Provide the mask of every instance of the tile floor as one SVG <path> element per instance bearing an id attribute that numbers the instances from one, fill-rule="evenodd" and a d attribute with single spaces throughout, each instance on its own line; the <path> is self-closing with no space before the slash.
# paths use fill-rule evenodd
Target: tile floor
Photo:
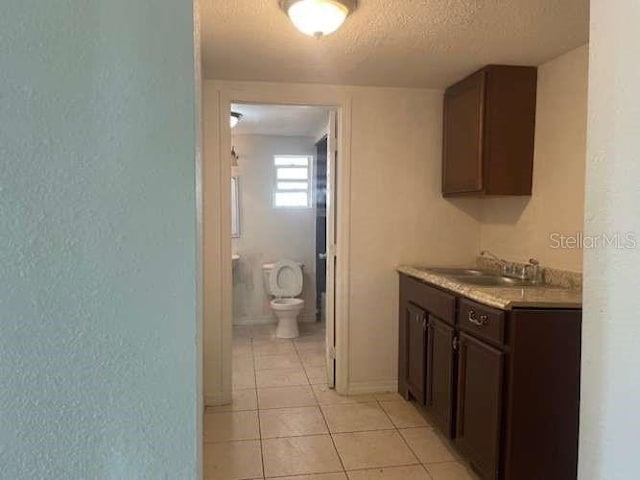
<path id="1" fill-rule="evenodd" d="M 348 397 L 339 395 L 326 386 L 323 325 L 302 325 L 300 338 L 291 341 L 273 338 L 274 326 L 234 327 L 233 344 L 233 401 L 231 405 L 206 408 L 204 424 L 204 465 L 205 480 L 255 480 L 259 479 L 308 480 L 476 480 L 475 476 L 463 465 L 418 409 L 395 393 Z"/>

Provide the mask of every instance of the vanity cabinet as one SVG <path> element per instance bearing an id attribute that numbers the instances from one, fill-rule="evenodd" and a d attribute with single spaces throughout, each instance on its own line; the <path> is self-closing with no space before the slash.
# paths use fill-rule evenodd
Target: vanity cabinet
<path id="1" fill-rule="evenodd" d="M 401 273 L 400 278 L 400 303 L 398 381 L 400 394 L 421 404 L 433 422 L 474 469 L 483 480 L 505 480 L 576 479 L 579 413 L 581 309 L 519 308 L 502 311 Z"/>
<path id="2" fill-rule="evenodd" d="M 426 366 L 427 370 L 426 387 L 426 406 L 429 410 L 434 421 L 447 436 L 451 437 L 453 433 L 453 397 L 455 377 L 454 364 L 455 351 L 453 347 L 456 341 L 454 327 L 430 315 L 428 322 L 427 334 L 428 342 L 426 354 Z"/>
<path id="3" fill-rule="evenodd" d="M 435 333 L 431 319 L 436 318 L 443 323 L 448 323 L 452 326 L 455 321 L 455 297 L 440 290 L 403 275 L 401 276 L 400 301 L 399 349 L 400 355 L 398 363 L 399 392 L 407 399 L 413 399 L 423 406 L 428 402 L 439 401 L 441 393 L 434 395 L 432 384 L 441 381 L 440 377 L 434 377 L 429 368 L 432 363 L 427 361 L 427 357 L 436 353 L 435 361 L 440 363 L 443 349 L 451 350 L 451 343 L 445 346 L 439 330 Z M 440 376 L 441 369 L 434 371 Z"/>
<path id="4" fill-rule="evenodd" d="M 443 149 L 442 192 L 444 196 L 531 195 L 535 128 L 537 77 L 537 67 L 490 65 L 448 88 L 445 93 L 443 115 Z"/>
<path id="5" fill-rule="evenodd" d="M 406 365 L 406 377 L 407 389 L 411 394 L 419 403 L 424 404 L 425 394 L 425 363 L 424 359 L 426 343 L 426 325 L 427 317 L 426 312 L 412 303 L 408 303 L 405 312 L 405 322 L 407 334 L 407 340 L 405 357 Z"/>
<path id="6" fill-rule="evenodd" d="M 461 332 L 458 342 L 458 392 L 457 399 L 455 443 L 460 451 L 484 478 L 490 479 L 497 478 L 500 446 L 500 435 L 502 423 L 502 397 L 505 353 L 466 334 Z"/>

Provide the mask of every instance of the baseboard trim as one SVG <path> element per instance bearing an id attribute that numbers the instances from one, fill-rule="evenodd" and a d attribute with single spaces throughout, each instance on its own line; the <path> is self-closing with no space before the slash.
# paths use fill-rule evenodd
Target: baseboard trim
<path id="1" fill-rule="evenodd" d="M 205 407 L 212 407 L 226 405 L 230 404 L 232 401 L 232 394 L 229 390 L 229 392 L 219 392 L 215 394 L 211 395 L 205 395 L 204 399 L 204 403 Z"/>
<path id="2" fill-rule="evenodd" d="M 266 316 L 234 318 L 233 325 L 243 326 L 258 325 L 263 325 L 274 324 L 275 326 L 276 321 L 275 317 L 271 315 L 264 315 Z"/>
<path id="3" fill-rule="evenodd" d="M 370 382 L 350 382 L 347 389 L 347 395 L 359 395 L 381 393 L 392 393 L 397 392 L 398 386 L 397 381 L 393 380 L 388 381 Z"/>
<path id="4" fill-rule="evenodd" d="M 250 317 L 238 318 L 233 320 L 233 325 L 240 326 L 263 325 L 268 325 L 270 324 L 275 325 L 277 322 L 275 316 L 269 315 L 254 317 Z M 298 317 L 299 323 L 312 323 L 316 322 L 316 317 L 315 313 L 304 313 Z"/>

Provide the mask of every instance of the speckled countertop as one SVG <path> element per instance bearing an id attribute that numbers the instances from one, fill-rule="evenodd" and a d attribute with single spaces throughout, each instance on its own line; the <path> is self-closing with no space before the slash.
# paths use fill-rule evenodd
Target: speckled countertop
<path id="1" fill-rule="evenodd" d="M 399 266 L 396 271 L 442 288 L 486 305 L 504 310 L 521 307 L 538 308 L 582 308 L 582 297 L 581 290 L 548 285 L 520 287 L 491 287 L 466 284 L 444 275 L 427 271 L 425 267 Z"/>

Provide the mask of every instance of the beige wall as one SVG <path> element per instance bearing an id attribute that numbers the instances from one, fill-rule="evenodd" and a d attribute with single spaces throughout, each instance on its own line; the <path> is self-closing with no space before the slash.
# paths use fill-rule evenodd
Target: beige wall
<path id="1" fill-rule="evenodd" d="M 533 187 L 533 196 L 524 198 L 512 197 L 487 199 L 482 202 L 481 246 L 502 257 L 526 262 L 530 257 L 535 257 L 544 265 L 576 271 L 582 271 L 582 249 L 555 249 L 550 235 L 555 232 L 568 235 L 583 231 L 584 193 L 586 146 L 588 51 L 587 46 L 583 46 L 540 66 L 539 71 Z"/>
<path id="2" fill-rule="evenodd" d="M 233 135 L 233 143 L 240 158 L 235 174 L 239 175 L 241 217 L 241 236 L 233 240 L 233 252 L 239 254 L 240 258 L 233 274 L 233 324 L 254 324 L 275 322 L 263 284 L 262 265 L 286 258 L 303 263 L 304 283 L 302 297 L 305 301 L 305 308 L 299 317 L 299 321 L 314 321 L 316 309 L 315 280 L 315 232 L 316 208 L 274 208 L 272 204 L 273 186 L 273 157 L 278 154 L 315 156 L 315 139 L 311 137 L 297 137 L 254 135 Z"/>
<path id="3" fill-rule="evenodd" d="M 349 331 L 350 345 L 350 378 L 352 391 L 366 391 L 378 385 L 395 384 L 397 376 L 397 305 L 398 285 L 394 267 L 400 264 L 467 264 L 473 261 L 479 247 L 479 223 L 464 209 L 473 209 L 475 201 L 445 201 L 440 194 L 441 170 L 442 92 L 427 90 L 392 90 L 363 88 L 353 90 L 353 111 L 351 203 L 351 274 Z"/>
<path id="4" fill-rule="evenodd" d="M 204 90 L 205 142 L 205 252 L 205 392 L 208 403 L 228 395 L 230 367 L 227 363 L 230 336 L 222 319 L 231 314 L 222 302 L 222 280 L 227 278 L 218 258 L 222 242 L 228 241 L 219 235 L 216 216 L 221 214 L 214 189 L 220 186 L 220 166 L 215 149 L 220 137 L 217 118 L 220 98 L 232 100 L 233 92 L 261 93 L 262 98 L 340 98 L 350 105 L 352 132 L 344 141 L 350 145 L 350 195 L 341 201 L 349 202 L 351 211 L 349 248 L 351 256 L 347 277 L 350 308 L 347 323 L 349 346 L 347 391 L 358 392 L 395 389 L 397 372 L 397 276 L 394 269 L 399 264 L 466 264 L 473 261 L 479 249 L 479 228 L 478 213 L 473 200 L 446 201 L 440 196 L 442 115 L 442 92 L 432 90 L 222 82 L 206 81 Z"/>
<path id="5" fill-rule="evenodd" d="M 640 390 L 640 350 L 637 343 L 640 338 L 640 296 L 638 292 L 640 264 L 640 247 L 627 249 L 603 248 L 585 250 L 585 268 L 582 363 L 579 479 L 584 480 L 624 480 L 640 478 L 640 463 L 638 459 L 638 446 Z M 638 26 L 640 3 L 636 0 L 620 0 L 613 2 L 598 0 L 591 2 L 591 44 L 589 78 L 589 122 L 585 220 L 585 233 L 593 236 L 632 232 L 637 242 L 640 236 L 640 106 L 638 89 L 640 82 L 640 33 Z"/>

